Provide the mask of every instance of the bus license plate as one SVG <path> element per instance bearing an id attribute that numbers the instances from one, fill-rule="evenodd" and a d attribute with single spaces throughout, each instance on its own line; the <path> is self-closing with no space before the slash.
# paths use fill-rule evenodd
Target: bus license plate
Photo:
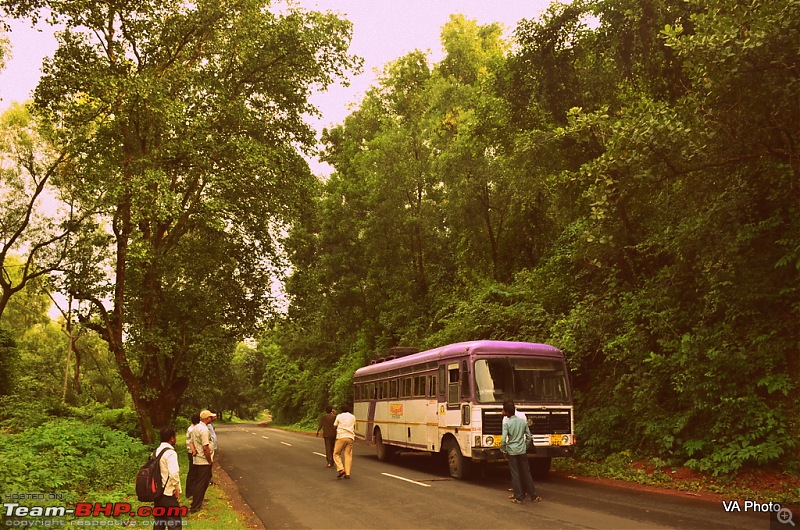
<path id="1" fill-rule="evenodd" d="M 562 435 L 558 435 L 554 434 L 550 436 L 550 442 L 552 446 L 560 446 L 561 444 L 562 439 Z"/>

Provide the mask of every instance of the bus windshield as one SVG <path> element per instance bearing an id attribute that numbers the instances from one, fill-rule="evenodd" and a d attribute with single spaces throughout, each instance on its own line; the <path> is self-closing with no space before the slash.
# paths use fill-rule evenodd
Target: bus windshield
<path id="1" fill-rule="evenodd" d="M 516 403 L 533 402 L 542 403 L 565 402 L 569 400 L 564 365 L 558 361 L 541 359 L 493 358 L 476 360 L 474 368 L 477 401 L 484 403 L 500 403 L 506 400 L 512 400 Z"/>

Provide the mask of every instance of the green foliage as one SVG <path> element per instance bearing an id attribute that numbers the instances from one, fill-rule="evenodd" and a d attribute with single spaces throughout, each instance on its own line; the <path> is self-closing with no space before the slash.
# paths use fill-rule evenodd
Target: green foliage
<path id="1" fill-rule="evenodd" d="M 220 378 L 230 374 L 230 356 L 237 342 L 253 334 L 273 308 L 272 285 L 284 266 L 280 249 L 281 234 L 306 208 L 316 182 L 301 154 L 311 151 L 315 136 L 302 116 L 317 111 L 308 100 L 312 88 L 323 89 L 359 67 L 359 60 L 347 54 L 352 26 L 333 14 L 306 11 L 293 6 L 278 12 L 263 0 L 246 0 L 235 3 L 201 2 L 189 5 L 148 1 L 118 4 L 43 2 L 0 2 L 7 13 L 36 18 L 42 12 L 63 25 L 56 54 L 47 60 L 34 100 L 40 122 L 50 126 L 54 143 L 70 147 L 71 163 L 60 176 L 59 184 L 77 195 L 76 210 L 109 225 L 83 234 L 70 246 L 69 261 L 60 278 L 61 289 L 83 303 L 79 310 L 81 322 L 106 341 L 140 417 L 142 434 L 148 440 L 152 428 L 170 423 L 188 386 L 197 383 L 196 393 L 226 407 L 212 385 L 204 386 L 203 375 L 214 370 Z"/>
<path id="2" fill-rule="evenodd" d="M 88 405 L 75 409 L 71 409 L 71 415 L 79 420 L 105 427 L 111 430 L 125 434 L 132 438 L 137 438 L 141 436 L 137 417 L 135 412 L 128 408 L 114 409 L 110 409 L 103 406 L 95 404 L 96 405 Z"/>
<path id="3" fill-rule="evenodd" d="M 799 49 L 788 42 L 800 27 L 796 1 L 739 4 L 732 0 L 636 2 L 617 0 L 554 4 L 540 20 L 524 21 L 516 28 L 514 49 L 496 41 L 493 29 L 455 17 L 441 31 L 448 56 L 431 69 L 417 53 L 396 60 L 344 124 L 326 133 L 327 159 L 337 170 L 321 189 L 316 211 L 295 227 L 286 246 L 297 270 L 287 284 L 292 299 L 288 319 L 277 331 L 274 372 L 263 381 L 274 413 L 298 419 L 321 405 L 312 397 L 304 410 L 298 396 L 330 379 L 319 376 L 340 359 L 347 365 L 391 345 L 430 346 L 476 338 L 533 340 L 555 344 L 566 352 L 572 368 L 581 455 L 602 460 L 609 455 L 653 455 L 660 461 L 723 475 L 748 465 L 789 464 L 797 458 L 800 312 L 798 259 L 800 216 L 798 133 L 800 89 L 795 70 Z M 348 373 L 332 378 L 345 385 Z"/>
<path id="4" fill-rule="evenodd" d="M 149 450 L 136 440 L 123 433 L 94 424 L 87 424 L 75 419 L 53 419 L 39 426 L 26 429 L 17 434 L 0 434 L 0 456 L 7 464 L 0 473 L 0 488 L 7 492 L 42 491 L 54 491 L 63 492 L 67 503 L 78 501 L 126 484 L 130 487 L 131 481 Z M 19 473 L 22 468 L 26 473 Z M 122 495 L 115 500 L 122 500 Z"/>
<path id="5" fill-rule="evenodd" d="M 19 433 L 29 428 L 37 427 L 45 423 L 50 419 L 51 415 L 61 409 L 61 405 L 56 400 L 50 399 L 35 400 L 25 395 L 14 395 L 0 397 L 0 403 L 4 412 L 0 422 L 0 433 Z"/>
<path id="6" fill-rule="evenodd" d="M 10 333 L 5 328 L 0 328 L 0 398 L 11 393 L 14 388 L 15 371 L 19 354 L 18 353 L 17 346 Z"/>

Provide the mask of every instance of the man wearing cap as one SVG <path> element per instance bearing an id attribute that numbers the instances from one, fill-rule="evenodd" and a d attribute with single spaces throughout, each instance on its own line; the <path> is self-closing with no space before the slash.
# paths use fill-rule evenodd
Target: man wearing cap
<path id="1" fill-rule="evenodd" d="M 195 472 L 195 476 L 194 491 L 191 492 L 193 496 L 190 513 L 194 513 L 200 510 L 204 499 L 205 494 L 211 480 L 214 454 L 214 450 L 209 431 L 208 426 L 216 415 L 207 409 L 200 412 L 200 422 L 195 427 L 192 432 L 192 441 L 197 451 L 193 461 Z"/>

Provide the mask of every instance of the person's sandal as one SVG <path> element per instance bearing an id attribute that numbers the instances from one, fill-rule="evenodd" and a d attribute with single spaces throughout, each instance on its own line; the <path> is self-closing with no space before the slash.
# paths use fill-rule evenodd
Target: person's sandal
<path id="1" fill-rule="evenodd" d="M 532 498 L 532 501 L 537 503 L 542 501 L 541 497 L 537 495 L 535 498 Z"/>
<path id="2" fill-rule="evenodd" d="M 521 504 L 525 503 L 523 501 L 518 499 L 514 497 L 514 498 L 511 499 L 511 502 L 517 504 Z"/>

